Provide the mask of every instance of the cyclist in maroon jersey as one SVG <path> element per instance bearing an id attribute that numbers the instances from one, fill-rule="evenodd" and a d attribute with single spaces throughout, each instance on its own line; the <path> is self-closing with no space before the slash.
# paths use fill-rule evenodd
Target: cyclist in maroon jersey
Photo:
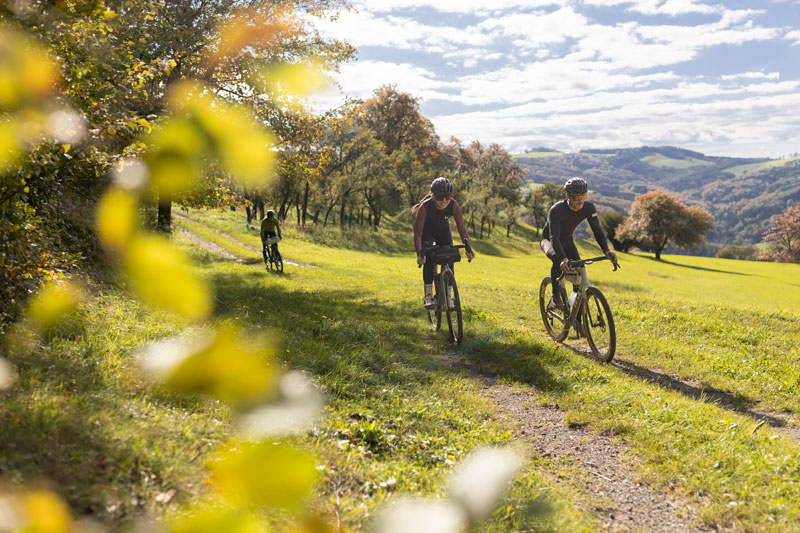
<path id="1" fill-rule="evenodd" d="M 469 238 L 460 205 L 452 196 L 454 185 L 448 178 L 438 177 L 431 184 L 430 193 L 411 209 L 416 215 L 414 230 L 414 241 L 418 265 L 423 266 L 424 295 L 425 306 L 429 308 L 433 307 L 433 284 L 435 273 L 435 263 L 422 251 L 426 248 L 435 244 L 439 246 L 452 245 L 453 241 L 449 223 L 450 216 L 455 220 L 457 230 L 464 245 L 468 260 L 472 260 L 475 256 L 470 244 Z M 450 264 L 451 271 L 454 265 Z"/>

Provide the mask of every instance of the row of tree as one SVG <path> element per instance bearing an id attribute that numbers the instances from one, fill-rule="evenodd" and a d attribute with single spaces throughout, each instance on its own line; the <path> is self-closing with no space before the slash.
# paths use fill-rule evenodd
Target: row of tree
<path id="1" fill-rule="evenodd" d="M 277 182 L 273 188 L 242 191 L 248 201 L 248 221 L 255 216 L 263 216 L 264 204 L 275 205 L 279 218 L 288 218 L 293 210 L 298 224 L 317 223 L 362 224 L 378 229 L 385 214 L 394 215 L 418 202 L 428 192 L 431 181 L 438 176 L 446 176 L 455 183 L 459 200 L 474 231 L 481 236 L 499 223 L 509 232 L 522 214 L 521 198 L 522 171 L 507 152 L 496 144 L 486 147 L 476 140 L 467 146 L 455 137 L 443 143 L 436 134 L 432 123 L 420 113 L 418 99 L 391 86 L 383 86 L 375 91 L 373 97 L 365 101 L 351 101 L 347 106 L 318 119 L 303 137 L 296 137 L 281 150 Z"/>

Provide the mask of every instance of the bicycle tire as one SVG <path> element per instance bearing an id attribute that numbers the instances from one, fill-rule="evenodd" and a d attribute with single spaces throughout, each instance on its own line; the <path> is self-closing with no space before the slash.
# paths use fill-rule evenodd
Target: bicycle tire
<path id="1" fill-rule="evenodd" d="M 263 258 L 265 263 L 266 270 L 271 270 L 271 263 L 270 256 L 266 248 L 265 247 L 262 251 Z"/>
<path id="2" fill-rule="evenodd" d="M 282 258 L 279 251 L 275 248 L 273 256 L 274 254 L 275 266 L 277 271 L 282 273 L 284 269 Z"/>
<path id="3" fill-rule="evenodd" d="M 551 307 L 552 293 L 551 289 L 552 285 L 551 276 L 545 276 L 540 284 L 539 297 L 539 303 L 541 316 L 546 330 L 553 340 L 557 342 L 561 342 L 566 339 L 569 332 L 569 321 L 564 309 L 560 309 L 560 313 Z M 566 302 L 566 295 L 562 289 L 562 301 Z"/>
<path id="4" fill-rule="evenodd" d="M 445 294 L 445 304 L 447 321 L 451 339 L 456 345 L 460 345 L 463 340 L 463 328 L 461 304 L 457 286 L 454 276 L 451 272 L 447 272 L 444 280 Z M 452 290 L 452 298 L 446 297 Z M 450 304 L 450 299 L 452 299 L 452 307 Z"/>
<path id="5" fill-rule="evenodd" d="M 433 330 L 438 331 L 441 326 L 441 319 L 442 313 L 439 295 L 440 292 L 439 287 L 438 275 L 434 282 L 434 309 L 426 309 L 429 322 Z"/>
<path id="6" fill-rule="evenodd" d="M 601 291 L 594 287 L 589 287 L 586 291 L 586 296 L 580 317 L 583 322 L 587 340 L 591 350 L 598 360 L 608 363 L 614 358 L 616 345 L 616 338 L 614 320 L 608 303 Z"/>

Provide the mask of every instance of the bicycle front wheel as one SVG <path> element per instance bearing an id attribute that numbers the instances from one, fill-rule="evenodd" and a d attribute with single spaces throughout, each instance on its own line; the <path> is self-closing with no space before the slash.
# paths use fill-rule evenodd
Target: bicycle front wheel
<path id="1" fill-rule="evenodd" d="M 588 343 L 595 357 L 604 362 L 609 362 L 614 358 L 616 343 L 615 326 L 610 308 L 603 294 L 596 287 L 589 287 L 586 291 L 586 298 L 581 315 Z"/>
<path id="2" fill-rule="evenodd" d="M 539 293 L 539 301 L 540 311 L 544 324 L 546 330 L 553 340 L 560 342 L 567 338 L 569 330 L 569 323 L 567 313 L 565 309 L 554 306 L 552 302 L 552 284 L 550 276 L 546 276 L 541 283 Z M 566 295 L 562 293 L 562 301 L 566 301 Z"/>
<path id="3" fill-rule="evenodd" d="M 426 309 L 429 322 L 432 328 L 437 331 L 439 330 L 441 326 L 442 308 L 440 294 L 440 282 L 437 276 L 434 285 L 434 299 L 435 305 L 433 309 Z"/>
<path id="4" fill-rule="evenodd" d="M 455 279 L 451 272 L 447 272 L 444 280 L 446 312 L 448 326 L 452 340 L 455 344 L 460 345 L 463 339 L 463 333 L 462 312 L 459 293 Z"/>
<path id="5" fill-rule="evenodd" d="M 273 253 L 275 265 L 276 270 L 279 272 L 283 272 L 283 263 L 282 258 L 280 253 L 276 248 Z"/>

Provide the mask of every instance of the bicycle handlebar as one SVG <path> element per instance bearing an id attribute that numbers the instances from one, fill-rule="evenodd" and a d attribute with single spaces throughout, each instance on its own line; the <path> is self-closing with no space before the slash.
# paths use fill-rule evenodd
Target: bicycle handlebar
<path id="1" fill-rule="evenodd" d="M 596 257 L 582 260 L 569 260 L 568 264 L 571 269 L 574 269 L 586 265 L 591 264 L 597 261 L 610 260 L 607 256 L 600 256 Z M 613 265 L 613 271 L 615 271 L 619 268 L 621 268 L 618 262 L 614 260 Z"/>
<path id="2" fill-rule="evenodd" d="M 442 248 L 466 248 L 466 244 L 462 244 L 458 245 L 435 245 L 426 247 L 421 250 L 422 255 L 426 255 L 430 251 Z M 418 265 L 418 269 L 422 267 L 422 265 Z M 471 258 L 467 261 L 471 262 Z"/>

